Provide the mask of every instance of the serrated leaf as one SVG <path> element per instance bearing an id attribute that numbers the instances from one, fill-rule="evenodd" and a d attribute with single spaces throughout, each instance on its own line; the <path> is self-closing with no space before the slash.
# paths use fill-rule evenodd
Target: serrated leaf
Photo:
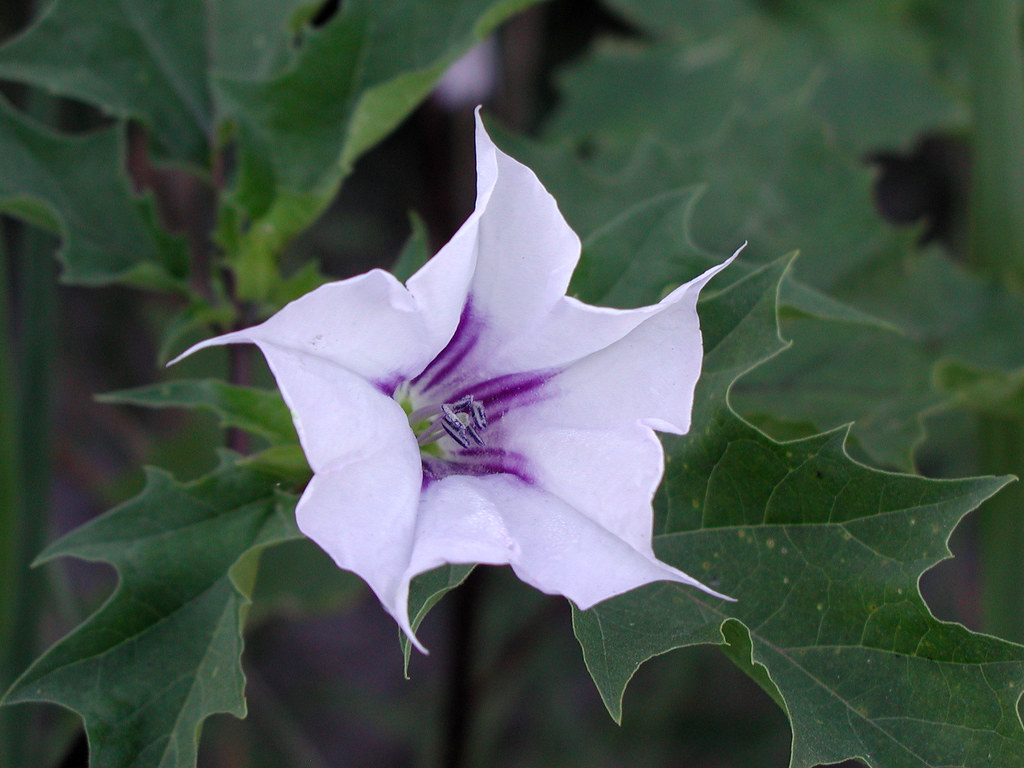
<path id="1" fill-rule="evenodd" d="M 805 420 L 822 428 L 832 428 L 857 416 L 854 433 L 859 446 L 874 460 L 893 467 L 913 469 L 912 452 L 925 435 L 921 417 L 942 408 L 963 407 L 979 411 L 1011 413 L 1014 407 L 1014 372 L 1024 366 L 1024 348 L 1006 342 L 1005 329 L 1024 326 L 1024 300 L 992 279 L 975 276 L 950 259 L 933 252 L 917 258 L 883 260 L 862 269 L 852 299 L 888 323 L 889 327 L 832 321 L 789 312 L 783 321 L 784 333 L 795 342 L 791 349 L 738 382 L 733 401 L 740 413 L 785 415 L 790 420 Z"/>
<path id="2" fill-rule="evenodd" d="M 269 75 L 286 59 L 291 36 L 287 26 L 288 17 L 312 0 L 261 0 L 241 3 L 236 0 L 180 0 L 139 3 L 128 0 L 57 0 L 48 6 L 27 30 L 0 49 L 0 77 L 40 86 L 50 91 L 86 101 L 111 114 L 138 119 L 147 124 L 172 156 L 201 165 L 206 161 L 217 116 L 210 85 L 211 72 L 257 77 Z"/>
<path id="3" fill-rule="evenodd" d="M 240 145 L 240 172 L 236 200 L 251 218 L 262 220 L 256 235 L 274 251 L 313 220 L 323 209 L 357 158 L 391 131 L 427 95 L 448 64 L 507 17 L 538 0 L 460 0 L 442 5 L 406 1 L 387 3 L 356 0 L 342 4 L 336 15 L 322 28 L 308 34 L 292 68 L 273 79 L 261 81 L 225 77 L 216 79 L 217 96 L 226 116 L 238 125 Z"/>
<path id="4" fill-rule="evenodd" d="M 691 17 L 694 7 L 714 16 L 706 2 L 667 5 L 646 1 L 622 11 L 663 25 L 655 34 L 670 39 L 653 45 L 632 43 L 601 47 L 565 74 L 566 96 L 547 125 L 547 135 L 560 143 L 540 145 L 516 140 L 505 142 L 542 177 L 572 224 L 588 238 L 622 211 L 657 193 L 699 183 L 708 187 L 696 214 L 690 217 L 692 239 L 711 252 L 726 253 L 748 239 L 743 261 L 757 262 L 796 249 L 802 254 L 784 291 L 785 302 L 801 311 L 784 317 L 785 335 L 805 341 L 744 382 L 744 387 L 770 396 L 736 398 L 740 411 L 777 435 L 806 434 L 853 421 L 857 448 L 875 464 L 913 470 L 913 451 L 923 438 L 922 416 L 950 399 L 933 387 L 932 365 L 946 356 L 981 364 L 977 357 L 1001 344 L 984 312 L 968 314 L 976 295 L 964 270 L 944 260 L 931 275 L 914 253 L 916 233 L 883 224 L 872 200 L 873 173 L 863 163 L 863 144 L 839 133 L 869 134 L 820 106 L 836 55 L 876 65 L 887 53 L 834 23 L 829 11 L 806 10 L 822 27 L 805 33 L 820 40 L 787 47 L 784 18 L 757 26 L 758 14 L 771 15 L 764 5 L 739 3 L 716 9 L 724 15 L 715 29 L 689 34 L 687 25 L 671 21 Z M 903 143 L 917 131 L 949 124 L 951 112 L 906 94 L 921 110 L 878 129 L 871 140 Z M 651 99 L 643 110 L 629 110 L 630 100 L 664 87 L 676 81 L 689 97 Z M 985 292 L 1000 317 L 1017 318 L 1012 295 L 991 286 Z M 855 336 L 861 355 L 844 354 L 845 346 L 828 342 L 832 335 L 846 339 Z M 753 30 L 765 30 L 766 39 L 745 45 Z M 845 4 L 837 18 L 856 13 L 856 4 Z M 892 56 L 921 56 L 920 46 Z M 887 367 L 896 347 L 908 352 Z M 866 345 L 877 341 L 878 365 Z M 1002 343 L 1004 359 L 1019 351 Z M 885 403 L 867 394 L 882 391 Z M 891 107 L 895 95 L 879 96 Z M 880 5 L 867 14 L 885 14 Z M 643 271 L 642 260 L 629 269 Z M 862 334 L 850 324 L 865 325 Z"/>
<path id="5" fill-rule="evenodd" d="M 216 379 L 190 380 L 176 380 L 103 394 L 96 398 L 102 402 L 128 404 L 154 408 L 179 407 L 207 409 L 217 413 L 222 426 L 239 428 L 265 438 L 272 444 L 298 445 L 298 440 L 288 407 L 277 391 L 228 384 Z"/>
<path id="6" fill-rule="evenodd" d="M 737 382 L 732 401 L 738 412 L 745 414 L 756 424 L 764 417 L 814 425 L 817 431 L 836 428 L 856 418 L 852 434 L 859 448 L 872 460 L 889 467 L 914 468 L 913 451 L 925 436 L 922 416 L 948 402 L 948 398 L 934 388 L 931 374 L 932 357 L 918 342 L 891 328 L 822 318 L 789 312 L 783 327 L 793 346 Z M 767 429 L 778 427 L 769 421 Z"/>
<path id="7" fill-rule="evenodd" d="M 692 222 L 702 214 L 696 209 L 707 188 L 701 185 L 668 191 L 638 203 L 589 234 L 583 244 L 583 255 L 573 276 L 569 293 L 589 303 L 618 307 L 634 307 L 658 302 L 671 289 L 722 261 L 723 256 L 710 254 L 693 242 L 690 235 Z M 780 301 L 805 315 L 820 320 L 863 324 L 875 329 L 898 333 L 898 327 L 829 296 L 793 276 L 788 271 L 780 290 Z M 723 278 L 723 283 L 745 276 L 758 267 L 740 255 Z"/>
<path id="8" fill-rule="evenodd" d="M 569 293 L 589 303 L 617 307 L 634 307 L 656 303 L 671 289 L 723 260 L 700 249 L 689 239 L 689 225 L 696 202 L 703 193 L 703 187 L 689 187 L 667 192 L 633 206 L 590 234 L 583 245 L 584 253 L 573 275 Z"/>
<path id="9" fill-rule="evenodd" d="M 866 2 L 859 0 L 819 3 L 796 0 L 782 4 L 712 0 L 680 0 L 666 3 L 662 0 L 610 0 L 613 7 L 656 39 L 686 44 L 686 53 L 670 57 L 676 73 L 694 62 L 720 60 L 734 54 L 741 63 L 738 74 L 744 91 L 723 96 L 712 80 L 710 95 L 695 91 L 696 98 L 672 99 L 665 103 L 673 115 L 680 116 L 693 109 L 700 115 L 706 103 L 757 106 L 757 101 L 799 88 L 809 109 L 824 119 L 840 140 L 860 155 L 882 147 L 907 147 L 925 130 L 949 130 L 965 126 L 968 115 L 962 96 L 946 81 L 952 68 L 937 61 L 936 51 L 944 42 L 933 24 L 942 12 L 930 7 L 926 12 L 912 0 L 893 2 Z"/>
<path id="10" fill-rule="evenodd" d="M 706 354 L 690 435 L 666 441 L 666 514 L 656 527 L 656 555 L 736 598 L 735 604 L 713 600 L 687 589 L 657 584 L 574 614 L 574 624 L 590 671 L 612 715 L 619 717 L 623 689 L 640 662 L 674 648 L 699 643 L 730 644 L 733 656 L 746 647 L 743 631 L 749 633 L 749 659 L 739 665 L 757 678 L 760 664 L 769 678 L 759 681 L 781 698 L 793 727 L 792 768 L 800 768 L 858 758 L 875 768 L 941 766 L 1017 766 L 1024 757 L 1024 732 L 1015 707 L 1024 683 L 1024 648 L 934 619 L 917 590 L 920 574 L 949 555 L 945 541 L 960 519 L 1008 481 L 1004 478 L 938 481 L 871 470 L 846 456 L 842 430 L 788 443 L 776 443 L 737 417 L 727 405 L 727 390 L 738 374 L 781 349 L 772 312 L 780 269 L 769 266 L 700 304 Z"/>
<path id="11" fill-rule="evenodd" d="M 931 386 L 930 358 L 896 326 L 829 297 L 786 272 L 779 298 L 787 308 L 785 332 L 796 344 L 784 354 L 759 367 L 736 388 L 734 402 L 742 413 L 752 415 L 776 432 L 785 431 L 795 438 L 847 423 L 856 414 L 855 434 L 866 454 L 891 466 L 912 467 L 911 449 L 923 438 L 923 425 L 915 416 L 945 401 Z M 704 190 L 693 187 L 664 193 L 632 207 L 588 236 L 571 289 L 577 297 L 592 303 L 629 307 L 656 302 L 670 289 L 722 260 L 695 245 L 689 237 L 689 224 L 704 211 L 694 207 Z M 741 256 L 723 277 L 737 279 L 758 268 Z"/>
<path id="12" fill-rule="evenodd" d="M 0 210 L 62 235 L 64 241 L 58 257 L 65 267 L 62 276 L 65 282 L 94 285 L 122 282 L 155 289 L 188 292 L 181 279 L 187 268 L 184 246 L 159 231 L 151 206 L 133 197 L 122 170 L 124 149 L 118 128 L 110 128 L 80 137 L 58 135 L 27 119 L 0 98 Z"/>
<path id="13" fill-rule="evenodd" d="M 259 549 L 299 536 L 292 514 L 295 499 L 278 491 L 276 478 L 236 466 L 227 456 L 210 476 L 182 485 L 161 470 L 148 471 L 146 487 L 139 495 L 69 534 L 42 553 L 41 560 L 69 556 L 114 564 L 120 576 L 117 590 L 94 615 L 35 662 L 6 693 L 5 703 L 47 701 L 72 709 L 83 717 L 90 746 L 91 768 L 191 768 L 195 762 L 199 729 L 207 716 L 221 711 L 244 717 L 241 629 L 255 577 Z"/>

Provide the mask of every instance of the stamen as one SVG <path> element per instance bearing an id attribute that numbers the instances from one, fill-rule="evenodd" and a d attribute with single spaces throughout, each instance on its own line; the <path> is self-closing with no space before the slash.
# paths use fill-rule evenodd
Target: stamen
<path id="1" fill-rule="evenodd" d="M 409 414 L 409 422 L 414 425 L 427 421 L 429 425 L 417 438 L 418 445 L 424 446 L 434 442 L 442 437 L 442 433 L 447 435 L 464 448 L 485 445 L 481 434 L 487 427 L 487 416 L 482 404 L 474 399 L 471 395 L 467 395 L 452 403 L 444 403 L 420 408 Z"/>

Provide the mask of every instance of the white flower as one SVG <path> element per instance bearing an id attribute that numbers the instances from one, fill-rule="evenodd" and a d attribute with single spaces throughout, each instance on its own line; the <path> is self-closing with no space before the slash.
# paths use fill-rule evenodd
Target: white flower
<path id="1" fill-rule="evenodd" d="M 663 473 L 663 449 L 653 430 L 683 435 L 689 428 L 694 389 L 702 364 L 702 342 L 696 306 L 699 291 L 725 263 L 678 288 L 656 305 L 629 310 L 594 307 L 564 295 L 580 252 L 580 242 L 532 171 L 496 149 L 477 115 L 477 200 L 474 212 L 446 246 L 404 285 L 381 269 L 323 286 L 293 302 L 261 325 L 201 342 L 184 354 L 211 345 L 250 342 L 260 347 L 291 410 L 313 477 L 297 505 L 297 525 L 342 567 L 361 575 L 418 648 L 408 618 L 407 593 L 412 577 L 446 563 L 510 564 L 519 578 L 546 593 L 565 595 L 582 609 L 647 583 L 665 579 L 723 597 L 684 573 L 655 559 L 652 549 L 652 499 Z"/>

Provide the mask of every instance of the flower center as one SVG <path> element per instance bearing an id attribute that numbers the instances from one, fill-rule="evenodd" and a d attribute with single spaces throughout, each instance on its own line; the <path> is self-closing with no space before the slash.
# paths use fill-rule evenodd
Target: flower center
<path id="1" fill-rule="evenodd" d="M 434 443 L 446 434 L 464 448 L 484 445 L 482 434 L 488 425 L 486 412 L 482 404 L 471 395 L 467 395 L 456 401 L 420 408 L 409 414 L 409 420 L 417 437 L 418 444 L 423 447 Z"/>

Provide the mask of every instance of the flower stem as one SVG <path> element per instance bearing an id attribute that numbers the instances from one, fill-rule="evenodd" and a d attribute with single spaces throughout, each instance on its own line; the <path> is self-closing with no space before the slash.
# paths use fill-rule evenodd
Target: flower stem
<path id="1" fill-rule="evenodd" d="M 40 650 L 40 619 L 52 601 L 46 572 L 32 571 L 29 565 L 44 547 L 51 518 L 51 458 L 54 361 L 58 359 L 56 266 L 52 258 L 54 240 L 37 230 L 22 226 L 19 230 L 19 301 L 15 307 L 18 335 L 18 368 L 8 371 L 5 389 L 15 410 L 3 431 L 15 440 L 14 451 L 21 455 L 10 465 L 17 474 L 8 489 L 12 506 L 6 508 L 3 536 L 12 536 L 4 543 L 11 560 L 3 564 L 4 619 L 0 641 L 0 689 L 4 688 L 31 663 Z M 4 710 L 0 715 L 0 730 L 9 729 L 0 740 L 3 749 L 15 755 L 11 761 L 0 760 L 5 765 L 29 765 L 34 733 L 27 712 Z"/>
<path id="2" fill-rule="evenodd" d="M 13 341 L 8 316 L 7 298 L 9 282 L 6 278 L 6 254 L 0 253 L 0 581 L 0 667 L 0 689 L 5 689 L 20 671 L 17 667 L 14 633 L 18 624 L 18 588 L 21 582 L 23 565 L 19 545 L 24 491 L 22 483 L 20 437 Z M 13 749 L 15 741 L 13 722 L 9 716 L 0 716 L 0 764 L 13 764 Z"/>
<path id="3" fill-rule="evenodd" d="M 453 595 L 454 599 L 450 638 L 451 658 L 448 679 L 446 726 L 439 764 L 440 768 L 462 768 L 467 765 L 468 741 L 471 731 L 471 715 L 475 704 L 471 680 L 473 665 L 473 649 L 474 631 L 479 604 L 481 569 L 478 568 Z"/>
<path id="4" fill-rule="evenodd" d="M 966 22 L 971 32 L 966 41 L 971 72 L 974 141 L 973 152 L 970 248 L 972 261 L 980 269 L 1003 276 L 1017 289 L 1024 285 L 1024 69 L 1020 41 L 1020 9 L 1016 0 L 983 0 L 968 5 Z"/>
<path id="5" fill-rule="evenodd" d="M 965 42 L 971 70 L 974 131 L 971 210 L 970 259 L 977 269 L 1002 278 L 1011 289 L 1024 287 L 1024 69 L 1020 40 L 1020 12 L 1017 0 L 985 0 L 968 4 L 963 22 L 970 25 Z M 1024 544 L 1024 487 L 1020 483 L 1010 486 L 986 504 L 981 520 L 981 566 L 984 626 L 986 630 L 1017 641 L 1024 640 L 1024 584 L 1019 575 Z M 980 425 L 980 468 L 983 472 L 1024 474 L 1024 421 L 984 416 Z"/>

